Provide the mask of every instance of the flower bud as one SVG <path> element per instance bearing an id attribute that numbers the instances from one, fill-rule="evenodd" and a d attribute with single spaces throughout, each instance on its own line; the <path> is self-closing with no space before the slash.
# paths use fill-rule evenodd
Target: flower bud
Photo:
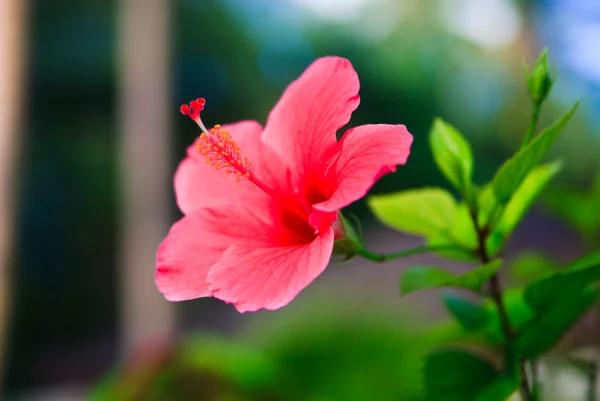
<path id="1" fill-rule="evenodd" d="M 338 220 L 333 224 L 335 235 L 333 254 L 336 255 L 342 255 L 347 256 L 345 260 L 349 260 L 356 255 L 358 249 L 362 248 L 362 240 L 360 236 L 349 221 L 339 211 L 338 216 Z"/>
<path id="2" fill-rule="evenodd" d="M 554 72 L 551 73 L 547 58 L 547 50 L 545 49 L 541 54 L 530 75 L 525 65 L 524 68 L 530 97 L 534 102 L 539 103 L 543 102 L 550 92 L 555 79 Z"/>

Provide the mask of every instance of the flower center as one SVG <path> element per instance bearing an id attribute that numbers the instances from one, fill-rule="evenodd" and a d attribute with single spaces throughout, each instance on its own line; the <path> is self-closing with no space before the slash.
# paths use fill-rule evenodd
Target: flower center
<path id="1" fill-rule="evenodd" d="M 310 206 L 304 208 L 300 203 L 294 202 L 282 202 L 282 197 L 276 192 L 257 177 L 252 170 L 252 162 L 246 157 L 242 156 L 241 149 L 234 141 L 230 132 L 219 125 L 215 125 L 211 130 L 207 129 L 200 117 L 200 112 L 204 109 L 205 101 L 202 97 L 190 102 L 189 105 L 185 104 L 180 107 L 181 113 L 190 117 L 200 128 L 202 132 L 196 145 L 197 151 L 205 157 L 207 164 L 212 165 L 217 169 L 224 170 L 226 175 L 236 175 L 236 182 L 242 179 L 246 179 L 251 182 L 274 199 L 279 200 L 282 204 L 283 208 L 300 218 L 303 223 L 307 227 L 311 227 L 307 224 L 310 211 Z"/>
<path id="2" fill-rule="evenodd" d="M 252 173 L 251 164 L 247 157 L 242 157 L 240 148 L 233 139 L 229 131 L 222 129 L 220 125 L 216 125 L 209 130 L 205 126 L 200 117 L 200 111 L 204 109 L 205 100 L 202 98 L 192 101 L 189 105 L 182 105 L 180 109 L 183 115 L 188 115 L 200 128 L 203 131 L 196 145 L 197 151 L 205 157 L 207 164 L 215 166 L 216 169 L 223 169 L 226 175 L 233 174 L 236 176 L 236 182 L 243 178 L 254 182 L 256 179 Z"/>
<path id="3" fill-rule="evenodd" d="M 207 163 L 214 166 L 218 169 L 223 169 L 226 175 L 232 174 L 236 176 L 236 183 L 242 179 L 247 179 L 267 194 L 275 199 L 279 199 L 277 195 L 268 185 L 256 177 L 252 170 L 252 164 L 247 157 L 242 157 L 240 148 L 234 141 L 229 131 L 222 129 L 220 125 L 215 125 L 213 129 L 208 130 L 203 123 L 200 117 L 200 113 L 203 109 L 206 102 L 204 98 L 199 98 L 190 102 L 189 105 L 182 105 L 180 108 L 181 113 L 190 117 L 199 126 L 202 131 L 199 140 L 196 145 L 199 153 L 205 156 Z M 292 211 L 300 216 L 305 216 L 306 212 L 297 208 L 292 208 Z"/>
<path id="4" fill-rule="evenodd" d="M 207 164 L 214 165 L 216 169 L 224 168 L 225 175 L 235 173 L 237 182 L 242 178 L 248 179 L 252 173 L 251 166 L 252 164 L 247 157 L 241 157 L 241 149 L 232 138 L 229 131 L 222 129 L 220 125 L 216 125 L 206 133 L 204 131 L 196 145 L 198 153 L 205 156 Z"/>

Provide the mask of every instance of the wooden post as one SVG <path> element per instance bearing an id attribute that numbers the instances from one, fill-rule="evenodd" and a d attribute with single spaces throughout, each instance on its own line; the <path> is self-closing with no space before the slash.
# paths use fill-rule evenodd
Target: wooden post
<path id="1" fill-rule="evenodd" d="M 19 143 L 23 102 L 24 70 L 26 62 L 26 22 L 25 13 L 28 2 L 24 0 L 1 0 L 0 5 L 0 394 L 2 393 L 1 382 L 4 373 L 3 369 L 7 346 L 8 325 L 10 317 L 10 286 L 11 275 L 9 269 L 11 264 L 14 239 L 16 176 L 18 170 L 17 163 L 19 152 Z"/>
<path id="2" fill-rule="evenodd" d="M 119 16 L 120 118 L 120 143 L 121 161 L 119 177 L 121 181 L 121 272 L 119 283 L 121 287 L 121 324 L 124 353 L 129 353 L 143 342 L 168 341 L 173 333 L 174 325 L 173 307 L 158 291 L 154 282 L 156 248 L 166 234 L 169 226 L 169 205 L 173 197 L 172 174 L 169 163 L 170 145 L 169 115 L 173 106 L 170 102 L 169 51 L 170 46 L 169 31 L 169 0 L 120 0 Z"/>

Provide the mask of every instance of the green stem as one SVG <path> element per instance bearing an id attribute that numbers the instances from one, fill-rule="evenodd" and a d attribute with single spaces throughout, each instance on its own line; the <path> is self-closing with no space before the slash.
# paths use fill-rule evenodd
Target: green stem
<path id="1" fill-rule="evenodd" d="M 507 310 L 502 299 L 502 290 L 498 274 L 496 274 L 490 278 L 489 284 L 490 290 L 490 294 L 498 310 L 501 326 L 506 342 L 504 363 L 506 371 L 510 373 L 513 369 L 512 357 L 516 352 L 516 334 L 511 325 Z M 485 229 L 480 226 L 477 217 L 477 211 L 471 209 L 471 216 L 478 239 L 478 253 L 482 264 L 490 263 L 491 259 L 487 251 L 486 245 L 487 233 Z M 529 383 L 524 359 L 519 358 L 518 361 L 521 379 L 520 386 L 520 391 L 523 401 L 534 401 Z"/>
<path id="2" fill-rule="evenodd" d="M 483 230 L 491 230 L 496 226 L 497 222 L 497 220 L 501 218 L 503 214 L 504 210 L 504 205 L 502 204 L 496 204 L 494 208 L 492 210 L 489 215 L 488 220 L 482 229 Z"/>
<path id="3" fill-rule="evenodd" d="M 538 362 L 535 360 L 531 360 L 529 361 L 531 376 L 531 382 L 532 396 L 533 400 L 539 400 L 540 394 L 539 380 L 538 369 Z"/>
<path id="4" fill-rule="evenodd" d="M 598 399 L 597 389 L 598 377 L 598 367 L 596 363 L 592 362 L 589 367 L 588 382 L 588 386 L 587 401 L 597 401 Z"/>
<path id="5" fill-rule="evenodd" d="M 414 248 L 394 253 L 388 254 L 381 254 L 375 253 L 363 248 L 360 248 L 356 251 L 358 255 L 362 256 L 364 258 L 374 262 L 381 263 L 391 260 L 410 256 L 418 254 L 433 252 L 437 251 L 452 250 L 463 250 L 454 245 L 443 245 L 441 246 L 429 246 Z"/>
<path id="6" fill-rule="evenodd" d="M 527 146 L 532 139 L 535 133 L 537 125 L 539 118 L 541 107 L 541 102 L 534 102 L 532 115 L 529 127 L 521 145 L 521 149 Z"/>

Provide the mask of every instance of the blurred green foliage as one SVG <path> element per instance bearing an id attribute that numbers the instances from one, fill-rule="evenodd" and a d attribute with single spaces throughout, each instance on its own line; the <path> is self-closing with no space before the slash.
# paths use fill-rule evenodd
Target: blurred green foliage
<path id="1" fill-rule="evenodd" d="M 99 384 L 89 398 L 94 401 L 155 400 L 196 400 L 324 401 L 328 400 L 361 401 L 375 398 L 379 400 L 419 400 L 421 391 L 420 367 L 425 352 L 447 336 L 446 330 L 425 334 L 424 326 L 415 324 L 414 319 L 382 311 L 370 311 L 363 305 L 335 307 L 319 305 L 270 322 L 264 322 L 246 330 L 242 340 L 196 334 L 180 342 L 170 351 L 158 350 L 159 357 L 153 357 L 157 350 L 146 349 L 140 358 L 132 358 L 116 369 Z"/>
<path id="2" fill-rule="evenodd" d="M 586 246 L 591 249 L 600 249 L 600 168 L 598 168 L 593 181 L 590 186 L 582 189 L 564 185 L 553 187 L 544 200 L 546 205 L 552 213 L 572 227 L 575 231 L 584 241 Z"/>

